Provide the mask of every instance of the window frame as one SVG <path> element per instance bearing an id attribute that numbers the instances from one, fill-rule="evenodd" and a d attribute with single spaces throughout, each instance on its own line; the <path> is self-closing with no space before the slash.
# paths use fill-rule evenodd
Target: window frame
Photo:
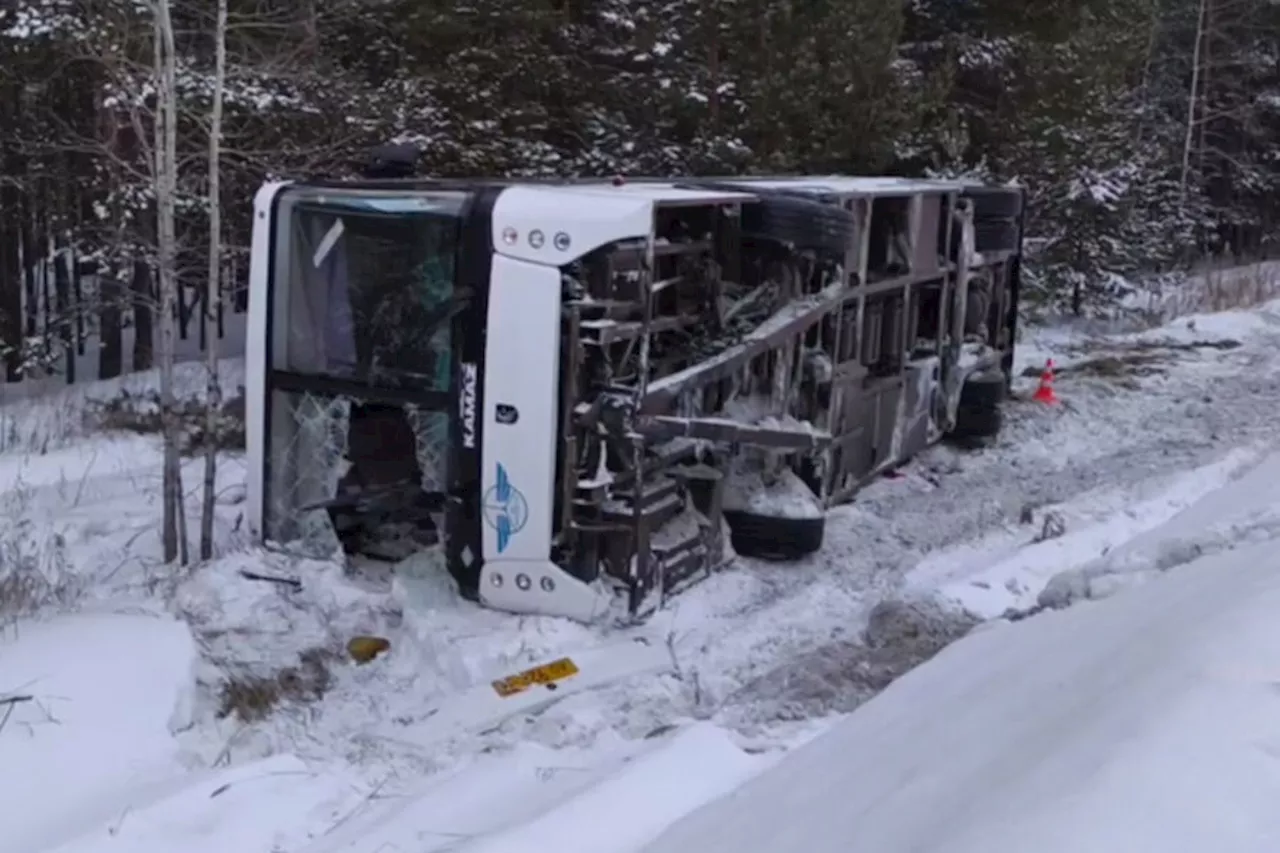
<path id="1" fill-rule="evenodd" d="M 449 417 L 451 443 L 458 409 L 455 400 L 457 392 L 457 344 L 451 340 L 450 382 L 448 388 L 406 388 L 355 378 L 298 371 L 280 365 L 288 365 L 288 335 L 279 333 L 278 321 L 287 320 L 294 272 L 293 237 L 296 211 L 323 208 L 341 213 L 340 205 L 354 201 L 393 202 L 440 199 L 450 208 L 446 214 L 458 222 L 459 232 L 455 250 L 454 269 L 455 286 L 462 278 L 462 265 L 469 208 L 473 193 L 462 191 L 385 190 L 292 186 L 276 198 L 271 231 L 271 267 L 268 278 L 264 387 L 263 529 L 267 539 L 273 538 L 273 506 L 274 476 L 272 461 L 277 415 L 276 392 L 292 396 L 308 395 L 329 401 L 345 397 L 353 403 L 417 407 L 421 411 L 442 412 Z M 420 211 L 399 212 L 351 209 L 351 215 L 400 218 L 406 212 L 412 215 Z M 445 456 L 454 464 L 453 447 L 448 447 Z M 453 481 L 453 473 L 446 471 L 446 481 Z M 457 323 L 453 320 L 451 333 L 457 333 Z"/>

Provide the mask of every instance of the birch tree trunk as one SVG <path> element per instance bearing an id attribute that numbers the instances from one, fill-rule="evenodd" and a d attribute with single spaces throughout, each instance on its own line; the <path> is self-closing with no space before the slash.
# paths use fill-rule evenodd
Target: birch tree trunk
<path id="1" fill-rule="evenodd" d="M 1182 156 L 1180 185 L 1182 201 L 1185 206 L 1189 190 L 1192 151 L 1194 146 L 1200 88 L 1200 77 L 1202 69 L 1201 53 L 1205 32 L 1206 17 L 1208 8 L 1208 0 L 1200 0 L 1193 52 L 1188 107 Z"/>
<path id="2" fill-rule="evenodd" d="M 206 403 L 205 450 L 200 537 L 200 559 L 207 560 L 213 556 L 213 532 L 216 476 L 217 436 L 222 403 L 218 371 L 218 343 L 217 308 L 221 299 L 220 275 L 221 265 L 220 155 L 223 112 L 223 92 L 226 74 L 226 34 L 228 15 L 228 0 L 218 0 L 215 33 L 215 55 L 214 88 L 210 117 L 208 160 L 209 241 L 208 250 L 208 274 L 204 316 L 208 382 Z"/>
<path id="3" fill-rule="evenodd" d="M 155 129 L 155 186 L 157 217 L 157 270 L 159 290 L 158 326 L 160 335 L 159 359 L 161 415 L 163 423 L 163 512 L 162 531 L 163 555 L 167 564 L 179 560 L 185 565 L 189 560 L 179 453 L 180 429 L 177 417 L 174 381 L 177 288 L 175 206 L 177 160 L 176 156 L 177 106 L 175 43 L 169 0 L 154 0 L 154 28 L 157 86 Z"/>

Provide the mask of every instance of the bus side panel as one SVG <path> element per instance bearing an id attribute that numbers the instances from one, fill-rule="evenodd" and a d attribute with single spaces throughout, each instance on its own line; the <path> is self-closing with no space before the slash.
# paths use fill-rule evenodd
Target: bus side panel
<path id="1" fill-rule="evenodd" d="M 559 269 L 494 255 L 487 318 L 481 439 L 483 455 L 482 469 L 483 555 L 486 560 L 547 560 L 552 546 L 559 384 L 561 281 Z"/>
<path id="2" fill-rule="evenodd" d="M 247 525 L 253 537 L 265 536 L 265 497 L 268 438 L 266 434 L 267 411 L 266 375 L 268 370 L 272 289 L 272 275 L 276 200 L 288 182 L 271 182 L 262 186 L 255 196 L 249 276 L 245 368 L 247 495 Z"/>

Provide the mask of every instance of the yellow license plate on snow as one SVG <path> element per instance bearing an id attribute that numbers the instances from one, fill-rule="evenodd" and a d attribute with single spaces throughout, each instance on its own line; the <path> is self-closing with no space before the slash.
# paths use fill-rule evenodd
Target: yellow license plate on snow
<path id="1" fill-rule="evenodd" d="M 570 658 L 563 658 L 495 681 L 491 684 L 500 697 L 509 697 L 525 691 L 537 685 L 550 685 L 580 673 L 577 666 Z"/>

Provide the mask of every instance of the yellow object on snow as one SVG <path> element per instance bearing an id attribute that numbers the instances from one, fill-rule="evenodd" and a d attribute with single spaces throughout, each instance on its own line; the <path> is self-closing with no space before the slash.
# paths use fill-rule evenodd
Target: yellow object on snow
<path id="1" fill-rule="evenodd" d="M 347 645 L 347 650 L 350 656 L 356 663 L 361 664 L 367 663 L 373 660 L 380 654 L 390 649 L 390 644 L 387 639 L 373 636 L 358 636 L 351 639 Z"/>

